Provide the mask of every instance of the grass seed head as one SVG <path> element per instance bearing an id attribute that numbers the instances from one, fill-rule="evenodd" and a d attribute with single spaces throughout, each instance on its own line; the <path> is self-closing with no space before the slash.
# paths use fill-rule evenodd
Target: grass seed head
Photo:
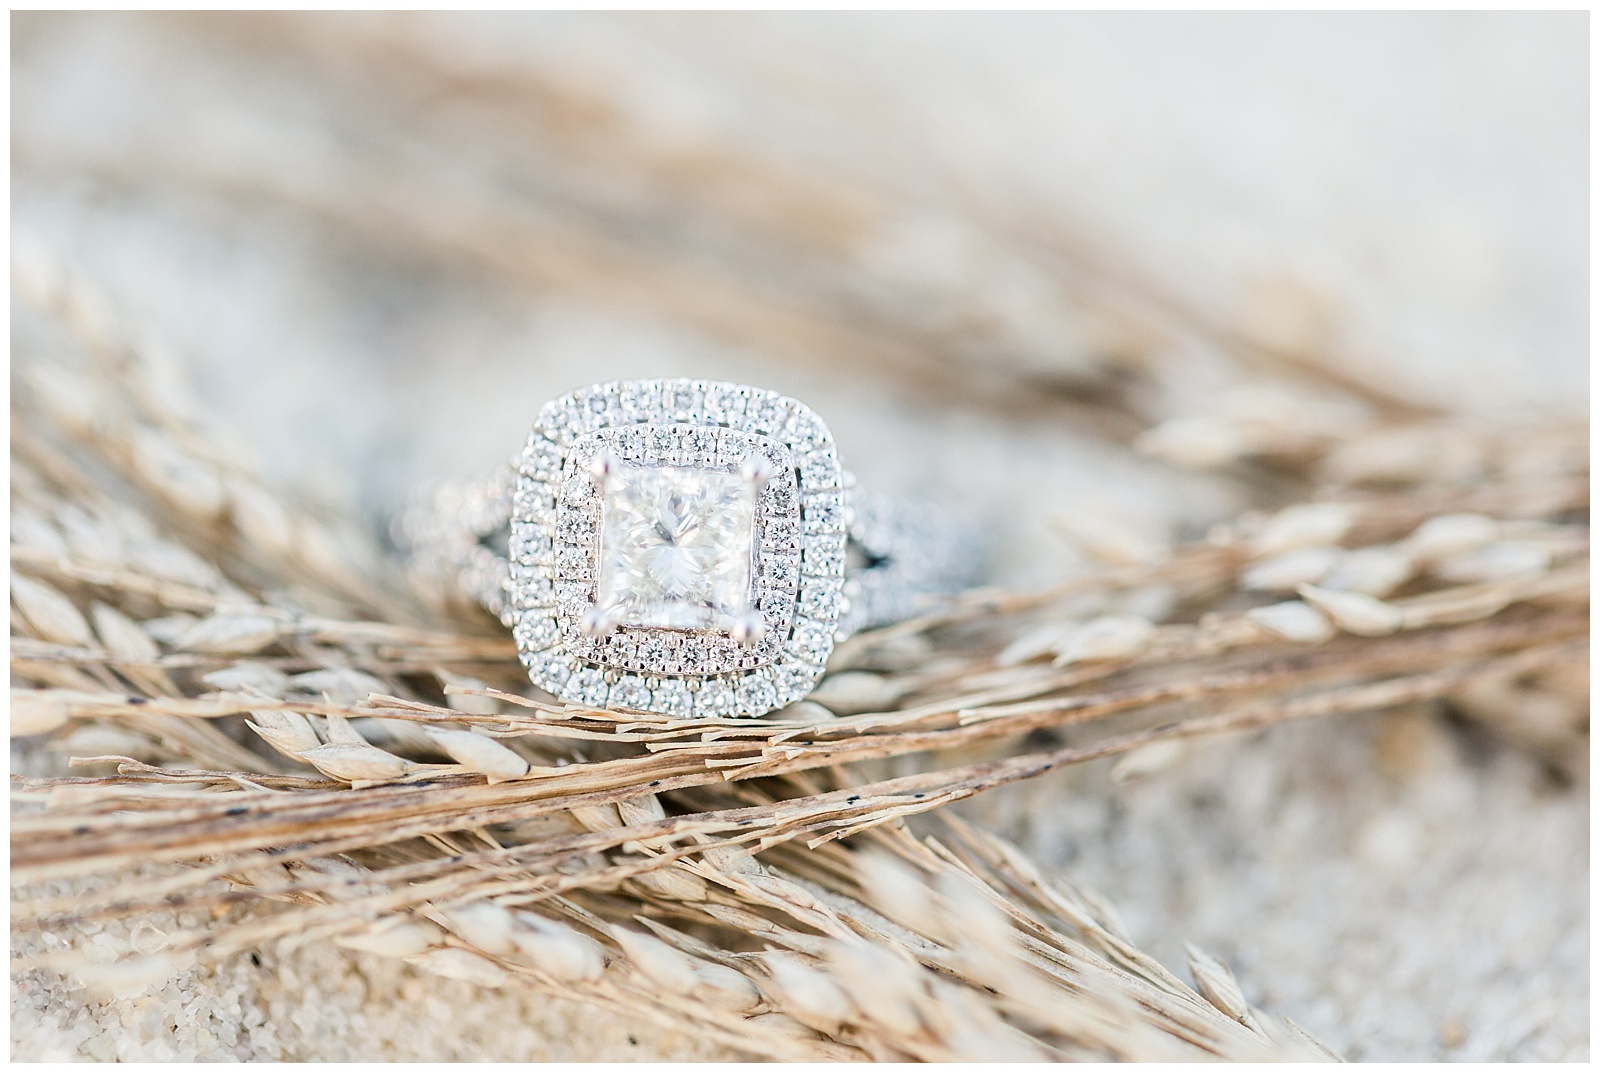
<path id="1" fill-rule="evenodd" d="M 604 949 L 598 942 L 561 923 L 524 910 L 512 910 L 515 926 L 510 936 L 517 949 L 529 957 L 538 968 L 560 981 L 571 983 L 592 983 L 600 979 L 605 970 L 607 961 Z"/>
<path id="2" fill-rule="evenodd" d="M 1336 503 L 1307 503 L 1289 507 L 1272 516 L 1250 540 L 1250 549 L 1255 556 L 1264 557 L 1304 548 L 1338 545 L 1355 521 L 1355 512 L 1349 505 Z"/>
<path id="3" fill-rule="evenodd" d="M 1233 1020 L 1244 1022 L 1250 1015 L 1250 1007 L 1236 978 L 1229 968 L 1220 960 L 1192 945 L 1186 945 L 1189 966 L 1199 991 L 1212 1004 Z"/>
<path id="4" fill-rule="evenodd" d="M 1500 532 L 1501 522 L 1483 514 L 1460 512 L 1434 516 L 1419 524 L 1403 542 L 1413 557 L 1426 561 L 1450 555 L 1474 550 L 1496 539 Z"/>
<path id="5" fill-rule="evenodd" d="M 1552 555 L 1548 549 L 1535 543 L 1522 541 L 1507 541 L 1494 543 L 1470 550 L 1454 552 L 1435 559 L 1431 565 L 1431 572 L 1440 579 L 1456 583 L 1473 583 L 1536 576 L 1550 570 Z"/>
<path id="6" fill-rule="evenodd" d="M 70 717 L 71 707 L 57 691 L 41 689 L 12 689 L 8 711 L 8 732 L 10 737 L 20 737 L 47 733 L 64 726 Z"/>
<path id="7" fill-rule="evenodd" d="M 354 784 L 371 784 L 394 780 L 403 776 L 414 766 L 411 762 L 365 743 L 340 742 L 321 745 L 299 753 L 299 758 L 309 763 L 330 777 Z"/>
<path id="8" fill-rule="evenodd" d="M 1329 640 L 1337 632 L 1330 620 L 1316 608 L 1303 601 L 1292 600 L 1252 609 L 1245 614 L 1248 619 L 1284 639 L 1301 643 L 1314 644 Z"/>
<path id="9" fill-rule="evenodd" d="M 201 681 L 220 691 L 247 694 L 276 699 L 283 697 L 288 690 L 289 679 L 287 675 L 269 664 L 251 661 L 242 661 L 201 676 Z"/>
<path id="10" fill-rule="evenodd" d="M 439 911 L 438 918 L 447 928 L 474 947 L 497 956 L 503 956 L 517 949 L 514 939 L 517 923 L 510 910 L 489 901 L 478 901 L 455 906 Z"/>
<path id="11" fill-rule="evenodd" d="M 105 648 L 114 656 L 125 661 L 139 663 L 152 662 L 159 658 L 160 650 L 154 639 L 129 617 L 112 606 L 97 601 L 90 610 L 95 630 Z"/>
<path id="12" fill-rule="evenodd" d="M 259 652 L 275 642 L 281 634 L 283 625 L 278 619 L 258 614 L 220 613 L 210 616 L 195 623 L 172 640 L 173 647 L 181 651 L 229 655 L 247 655 Z"/>
<path id="13" fill-rule="evenodd" d="M 426 735 L 454 760 L 469 770 L 485 775 L 490 784 L 523 777 L 529 770 L 531 764 L 506 746 L 486 736 L 471 731 L 428 726 L 425 731 Z"/>
<path id="14" fill-rule="evenodd" d="M 413 919 L 389 926 L 349 932 L 335 936 L 333 941 L 338 945 L 346 948 L 394 958 L 407 958 L 444 944 L 445 931 L 427 920 Z"/>
<path id="15" fill-rule="evenodd" d="M 510 975 L 502 968 L 487 958 L 460 948 L 447 947 L 428 950 L 404 959 L 409 963 L 441 976 L 465 981 L 481 987 L 497 988 L 505 986 L 511 981 Z"/>
<path id="16" fill-rule="evenodd" d="M 35 634 L 41 639 L 72 647 L 88 647 L 94 645 L 94 638 L 87 621 L 71 600 L 54 587 L 44 582 L 13 572 L 11 579 L 11 594 L 13 602 Z"/>
<path id="17" fill-rule="evenodd" d="M 1141 616 L 1125 614 L 1101 617 L 1090 621 L 1068 634 L 1054 645 L 1054 666 L 1064 666 L 1087 661 L 1132 659 L 1142 654 L 1154 639 L 1156 630 L 1153 624 Z"/>
<path id="18" fill-rule="evenodd" d="M 1339 562 L 1343 555 L 1342 549 L 1332 546 L 1300 547 L 1272 555 L 1255 563 L 1246 570 L 1241 579 L 1241 587 L 1248 591 L 1277 592 L 1293 592 L 1299 585 L 1317 582 Z"/>
<path id="19" fill-rule="evenodd" d="M 806 965 L 793 955 L 769 950 L 762 958 L 770 976 L 764 986 L 770 993 L 774 1007 L 784 1010 L 805 1024 L 831 1035 L 837 1033 L 841 1024 L 858 1016 L 854 1003 L 828 974 Z"/>
<path id="20" fill-rule="evenodd" d="M 1389 546 L 1377 546 L 1355 550 L 1343 554 L 1321 580 L 1321 586 L 1332 590 L 1353 591 L 1381 598 L 1387 596 L 1410 579 L 1414 571 L 1414 562 L 1400 548 Z"/>
<path id="21" fill-rule="evenodd" d="M 696 980 L 694 994 L 699 998 L 713 1005 L 736 1012 L 745 1012 L 761 1004 L 761 995 L 755 984 L 746 976 L 730 967 L 712 962 L 702 962 L 695 965 L 693 969 Z"/>
<path id="22" fill-rule="evenodd" d="M 1382 636 L 1393 633 L 1403 625 L 1403 615 L 1399 609 L 1376 598 L 1359 592 L 1341 592 L 1323 589 L 1310 585 L 1300 585 L 1299 591 L 1303 598 L 1327 615 L 1334 625 L 1347 632 L 1363 636 Z"/>
<path id="23" fill-rule="evenodd" d="M 915 964 L 896 956 L 887 948 L 860 941 L 834 943 L 829 955 L 835 979 L 867 1020 L 876 1022 L 894 1034 L 904 1037 L 918 1036 L 925 1030 L 917 1010 L 924 990 Z"/>
<path id="24" fill-rule="evenodd" d="M 679 950 L 652 936 L 626 928 L 618 928 L 613 930 L 613 936 L 634 968 L 652 983 L 673 993 L 692 993 L 699 983 L 693 960 Z"/>

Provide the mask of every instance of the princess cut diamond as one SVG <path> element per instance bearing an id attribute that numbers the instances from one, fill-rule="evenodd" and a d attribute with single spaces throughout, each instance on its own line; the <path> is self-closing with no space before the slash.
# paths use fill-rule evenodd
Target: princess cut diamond
<path id="1" fill-rule="evenodd" d="M 755 488 L 738 474 L 672 466 L 642 467 L 620 465 L 604 484 L 596 603 L 602 615 L 619 624 L 674 629 L 714 628 L 749 608 L 755 528 Z"/>

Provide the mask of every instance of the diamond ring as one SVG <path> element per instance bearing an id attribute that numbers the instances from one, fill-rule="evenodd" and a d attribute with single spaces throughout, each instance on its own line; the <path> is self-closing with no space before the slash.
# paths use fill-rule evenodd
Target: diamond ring
<path id="1" fill-rule="evenodd" d="M 509 625 L 533 684 L 570 703 L 691 718 L 756 717 L 800 699 L 816 685 L 836 642 L 856 631 L 913 615 L 933 597 L 971 585 L 981 560 L 979 531 L 958 513 L 932 505 L 863 494 L 840 465 L 830 431 L 809 406 L 775 392 L 725 382 L 654 379 L 610 382 L 573 391 L 543 406 L 521 452 L 505 468 L 474 483 L 436 486 L 419 495 L 395 521 L 394 536 L 409 552 L 417 580 L 453 584 Z"/>

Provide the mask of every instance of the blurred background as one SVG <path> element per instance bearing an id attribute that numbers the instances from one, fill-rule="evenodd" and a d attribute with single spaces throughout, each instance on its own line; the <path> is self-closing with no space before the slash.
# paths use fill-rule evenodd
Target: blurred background
<path id="1" fill-rule="evenodd" d="M 1207 414 L 1322 426 L 1442 415 L 1470 427 L 1588 415 L 1588 33 L 1587 14 L 400 14 L 91 14 L 12 16 L 12 213 L 14 257 L 92 279 L 125 326 L 172 358 L 172 392 L 190 391 L 224 436 L 279 484 L 348 503 L 376 524 L 419 479 L 480 471 L 517 448 L 541 402 L 574 386 L 627 375 L 735 378 L 797 395 L 829 420 L 846 464 L 874 487 L 967 499 L 988 517 L 1001 547 L 993 580 L 1024 586 L 1058 577 L 1079 558 L 1062 527 L 1154 541 L 1196 538 L 1220 518 L 1282 502 L 1292 478 L 1247 456 Z M 1190 938 L 1230 959 L 1257 1003 L 1284 1011 L 1352 1058 L 1576 1058 L 1588 1056 L 1587 787 L 1558 791 L 1532 762 L 1428 731 L 1417 762 L 1381 764 L 1390 724 L 1356 719 L 1216 746 L 1169 778 L 1107 790 L 1104 775 L 1073 772 L 982 802 L 984 814 L 1045 862 L 1111 894 L 1140 942 L 1176 964 Z M 17 312 L 18 345 L 45 345 L 42 328 Z"/>

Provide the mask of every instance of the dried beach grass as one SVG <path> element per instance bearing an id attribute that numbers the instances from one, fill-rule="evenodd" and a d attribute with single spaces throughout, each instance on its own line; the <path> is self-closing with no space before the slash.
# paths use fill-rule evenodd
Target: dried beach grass
<path id="1" fill-rule="evenodd" d="M 414 150 L 288 138 L 265 164 L 172 141 L 133 153 L 37 144 L 24 131 L 15 152 L 31 176 L 90 175 L 113 190 L 167 183 L 236 205 L 298 212 L 374 259 L 438 258 L 528 292 L 552 288 L 678 321 L 784 361 L 900 380 L 932 398 L 1047 411 L 1175 465 L 1219 472 L 1259 508 L 1176 547 L 1087 515 L 1059 520 L 1092 565 L 1045 587 L 974 592 L 843 644 L 813 697 L 762 720 L 689 722 L 560 704 L 529 689 L 509 637 L 481 613 L 429 602 L 350 507 L 272 486 L 215 439 L 159 349 L 140 340 L 80 273 L 35 252 L 13 262 L 15 297 L 39 330 L 15 355 L 12 458 L 12 737 L 81 771 L 13 780 L 12 929 L 65 931 L 164 909 L 202 909 L 206 924 L 107 960 L 84 947 L 16 960 L 128 995 L 189 965 L 268 945 L 338 944 L 488 987 L 532 988 L 682 1028 L 742 1052 L 793 1060 L 1333 1058 L 1290 1019 L 1252 1007 L 1222 961 L 1192 949 L 1188 984 L 1137 946 L 1105 899 L 1048 873 L 947 805 L 1067 766 L 1111 759 L 1115 778 L 1159 775 L 1193 740 L 1318 717 L 1441 701 L 1572 780 L 1587 778 L 1588 470 L 1586 426 L 1490 427 L 1416 404 L 1348 372 L 1335 355 L 1256 342 L 1189 309 L 1046 217 L 1021 228 L 982 206 L 908 189 L 856 162 L 800 166 L 722 144 L 664 143 L 615 102 L 552 74 L 463 71 L 409 22 L 177 16 L 156 25 L 273 73 L 312 71 L 313 93 L 364 129 L 407 128 Z M 1229 369 L 1234 388 L 1173 414 L 1148 404 L 1185 373 L 1173 336 L 1202 340 Z M 891 254 L 920 227 L 957 236 L 971 275 L 929 282 Z M 480 180 L 455 108 L 476 109 L 505 168 L 539 196 L 519 200 Z"/>
<path id="2" fill-rule="evenodd" d="M 980 792 L 1071 764 L 1118 756 L 1118 776 L 1154 773 L 1192 738 L 1442 698 L 1576 778 L 1586 756 L 1587 488 L 1582 453 L 1554 432 L 1473 438 L 1476 466 L 1438 482 L 1431 466 L 1377 472 L 1357 466 L 1370 437 L 1456 438 L 1449 422 L 1327 432 L 1309 449 L 1297 421 L 1294 465 L 1307 501 L 1216 528 L 1203 543 L 1167 549 L 1082 540 L 1108 561 L 1043 590 L 977 592 L 845 644 L 815 697 L 764 720 L 689 722 L 551 703 L 523 687 L 511 643 L 480 618 L 446 619 L 394 584 L 381 551 L 354 522 L 268 490 L 151 385 L 152 365 L 79 281 L 18 263 L 19 294 L 61 328 L 65 361 L 24 354 L 13 445 L 12 734 L 44 739 L 89 773 L 15 781 L 12 847 L 13 928 L 62 928 L 165 908 L 210 908 L 212 924 L 108 965 L 67 951 L 36 960 L 121 992 L 190 964 L 272 943 L 334 942 L 491 987 L 536 987 L 693 1030 L 735 1049 L 788 1059 L 964 1060 L 1326 1057 L 1325 1049 L 1288 1021 L 1250 1007 L 1224 964 L 1193 950 L 1191 987 L 1136 947 L 1102 899 L 1046 875 L 999 839 L 936 810 Z M 50 897 L 38 883 L 86 875 L 112 879 L 87 894 Z M 1165 613 L 1133 614 L 1127 597 L 1156 590 Z M 1146 441 L 1181 460 L 1180 438 L 1158 426 Z M 1252 453 L 1278 450 L 1269 430 L 1253 427 Z"/>

